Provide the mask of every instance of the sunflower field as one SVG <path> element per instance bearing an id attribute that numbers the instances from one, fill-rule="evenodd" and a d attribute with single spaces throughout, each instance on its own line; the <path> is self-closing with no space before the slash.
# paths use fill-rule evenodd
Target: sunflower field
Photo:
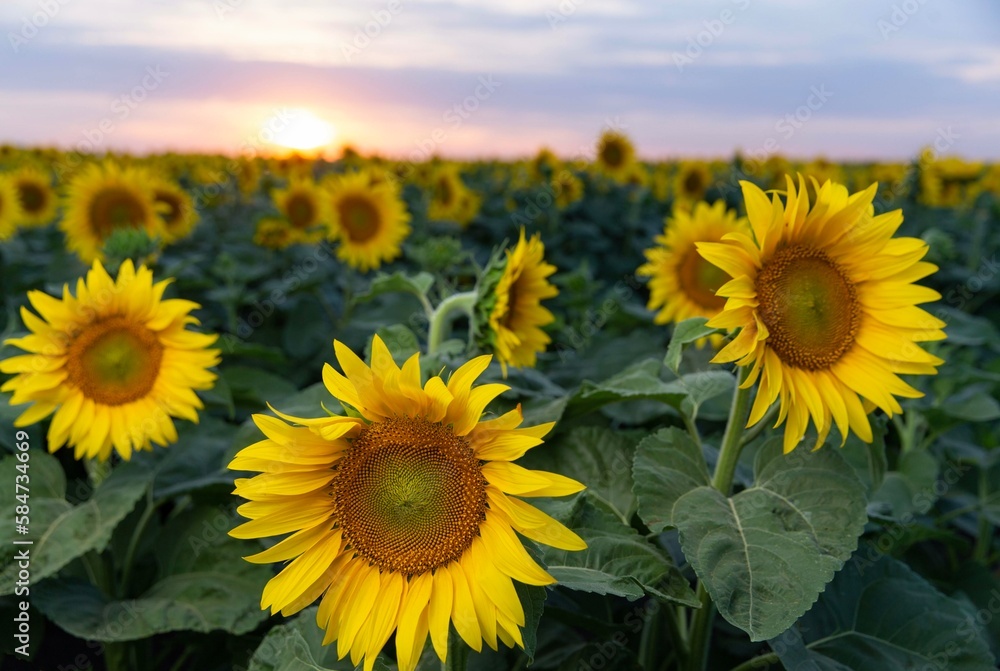
<path id="1" fill-rule="evenodd" d="M 587 155 L 568 157 L 543 149 L 528 161 L 403 162 L 346 150 L 339 159 L 107 154 L 0 146 L 0 393 L 0 500 L 0 614 L 9 627 L 0 668 L 62 671 L 530 669 L 987 671 L 1000 656 L 1000 167 L 924 152 L 907 163 L 847 164 L 782 158 L 643 162 L 627 136 L 608 130 Z"/>

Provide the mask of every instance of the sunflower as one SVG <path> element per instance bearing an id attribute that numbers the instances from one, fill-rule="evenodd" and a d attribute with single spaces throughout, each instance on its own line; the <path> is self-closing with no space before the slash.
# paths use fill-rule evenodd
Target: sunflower
<path id="1" fill-rule="evenodd" d="M 707 164 L 700 161 L 683 161 L 679 167 L 675 177 L 673 191 L 676 203 L 688 209 L 698 202 L 702 201 L 712 181 L 712 175 Z"/>
<path id="2" fill-rule="evenodd" d="M 933 207 L 955 208 L 972 203 L 979 194 L 982 186 L 980 179 L 983 174 L 983 164 L 966 162 L 959 158 L 951 157 L 936 160 L 931 152 L 926 152 L 920 163 L 919 199 L 921 203 Z"/>
<path id="3" fill-rule="evenodd" d="M 253 242 L 259 246 L 271 249 L 284 249 L 296 243 L 299 239 L 296 232 L 287 221 L 278 217 L 265 217 L 258 222 L 255 231 Z"/>
<path id="4" fill-rule="evenodd" d="M 438 167 L 430 177 L 430 201 L 427 214 L 428 218 L 435 221 L 459 221 L 463 214 L 463 206 L 468 208 L 468 198 L 469 190 L 461 179 L 457 166 L 449 164 Z"/>
<path id="5" fill-rule="evenodd" d="M 20 223 L 27 226 L 43 226 L 49 223 L 55 218 L 57 210 L 57 202 L 55 193 L 52 186 L 51 177 L 45 172 L 33 167 L 25 166 L 11 174 L 10 178 L 17 192 L 22 212 Z"/>
<path id="6" fill-rule="evenodd" d="M 102 258 L 101 249 L 107 237 L 116 230 L 124 228 L 144 230 L 150 238 L 162 238 L 164 234 L 163 223 L 156 211 L 151 179 L 147 173 L 136 168 L 122 167 L 109 163 L 88 165 L 69 182 L 64 200 L 65 214 L 60 224 L 67 236 L 67 246 L 87 263 Z"/>
<path id="7" fill-rule="evenodd" d="M 296 178 L 291 180 L 287 188 L 275 190 L 272 196 L 278 210 L 298 233 L 299 241 L 307 243 L 317 242 L 323 239 L 325 230 L 330 221 L 330 212 L 329 205 L 322 189 L 310 179 Z"/>
<path id="8" fill-rule="evenodd" d="M 16 230 L 18 223 L 24 218 L 17 190 L 12 181 L 5 175 L 0 174 L 0 240 L 4 240 L 10 237 Z"/>
<path id="9" fill-rule="evenodd" d="M 229 468 L 263 473 L 248 479 L 237 479 L 235 493 L 249 500 L 238 511 L 250 520 L 229 533 L 243 539 L 291 534 L 268 549 L 245 558 L 253 563 L 290 562 L 264 588 L 260 607 L 289 616 L 321 597 L 316 623 L 326 631 L 324 645 L 337 641 L 338 654 L 369 670 L 394 630 L 397 664 L 402 671 L 413 671 L 429 634 L 438 657 L 445 661 L 450 622 L 468 645 L 479 652 L 483 641 L 495 650 L 497 637 L 508 646 L 523 645 L 521 630 L 526 618 L 512 581 L 543 586 L 556 581 L 528 555 L 515 531 L 535 541 L 566 550 L 581 550 L 587 546 L 576 534 L 518 497 L 561 496 L 581 491 L 584 485 L 558 474 L 527 470 L 511 463 L 541 441 L 554 424 L 523 428 L 520 407 L 496 418 L 480 421 L 487 403 L 509 388 L 503 384 L 472 385 L 488 366 L 491 356 L 479 356 L 456 370 L 447 383 L 437 375 L 421 385 L 419 355 L 415 354 L 399 369 L 380 337 L 374 336 L 370 367 L 339 341 L 334 344 L 343 375 L 327 364 L 322 375 L 327 388 L 351 413 L 316 419 L 253 417 L 266 438 L 240 451 Z"/>
<path id="10" fill-rule="evenodd" d="M 565 209 L 583 198 L 584 192 L 584 186 L 582 181 L 572 172 L 568 169 L 564 169 L 553 175 L 550 185 L 555 194 L 555 202 L 560 209 Z"/>
<path id="11" fill-rule="evenodd" d="M 631 141 L 624 135 L 616 131 L 608 130 L 603 133 L 598 142 L 597 151 L 595 161 L 597 169 L 619 183 L 624 183 L 632 172 L 632 168 L 635 161 L 635 149 Z"/>
<path id="12" fill-rule="evenodd" d="M 534 367 L 537 353 L 545 350 L 551 339 L 540 327 L 550 323 L 554 320 L 552 313 L 541 305 L 542 300 L 556 296 L 559 290 L 546 279 L 555 272 L 556 267 L 544 261 L 544 246 L 538 233 L 527 241 L 522 227 L 517 245 L 506 253 L 506 264 L 493 291 L 493 304 L 488 317 L 488 324 L 492 337 L 491 343 L 506 376 L 508 365 L 516 367 Z"/>
<path id="13" fill-rule="evenodd" d="M 703 258 L 696 248 L 696 243 L 721 241 L 726 234 L 748 232 L 747 221 L 726 208 L 724 201 L 720 200 L 712 205 L 700 201 L 690 213 L 682 207 L 675 207 L 672 217 L 667 219 L 662 235 L 655 237 L 656 246 L 645 251 L 647 262 L 637 269 L 636 275 L 649 277 L 650 296 L 647 307 L 651 310 L 658 310 L 653 322 L 660 324 L 678 322 L 693 317 L 712 317 L 719 313 L 727 301 L 716 293 L 730 278 L 725 272 Z M 722 344 L 721 336 L 710 337 L 713 345 Z"/>
<path id="14" fill-rule="evenodd" d="M 30 335 L 5 341 L 30 353 L 0 361 L 0 372 L 16 375 L 0 387 L 0 391 L 12 391 L 11 404 L 33 403 L 15 422 L 15 426 L 28 426 L 54 413 L 46 438 L 51 452 L 67 444 L 74 447 L 76 459 L 87 457 L 107 461 L 113 449 L 127 461 L 134 450 L 151 449 L 151 442 L 165 446 L 178 438 L 171 416 L 198 422 L 197 410 L 203 407 L 193 390 L 210 388 L 217 376 L 207 369 L 219 362 L 219 351 L 207 349 L 218 337 L 186 330 L 185 326 L 198 321 L 188 313 L 200 305 L 183 299 L 161 299 L 170 279 L 153 284 L 152 271 L 141 265 L 137 271 L 130 260 L 123 262 L 115 282 L 97 260 L 84 279 L 78 280 L 75 297 L 64 285 L 62 301 L 40 291 L 29 291 L 28 298 L 40 317 L 23 307 L 21 315 Z"/>
<path id="15" fill-rule="evenodd" d="M 176 183 L 164 178 L 155 178 L 152 185 L 154 198 L 164 225 L 164 241 L 170 243 L 182 239 L 190 233 L 198 221 L 198 215 L 195 209 L 191 196 Z"/>
<path id="16" fill-rule="evenodd" d="M 784 206 L 776 193 L 771 200 L 754 184 L 741 182 L 753 236 L 731 232 L 721 243 L 697 243 L 701 255 L 734 277 L 717 292 L 728 299 L 723 311 L 707 323 L 713 327 L 742 330 L 712 361 L 718 363 L 736 361 L 739 366 L 753 365 L 743 387 L 761 381 L 747 426 L 758 423 L 768 408 L 780 397 L 780 410 L 776 426 L 785 421 L 784 448 L 788 453 L 801 441 L 811 419 L 818 431 L 817 448 L 835 423 L 844 441 L 849 429 L 868 443 L 873 434 L 866 414 L 877 406 L 890 415 L 903 411 L 895 397 L 917 398 L 923 394 L 901 380 L 897 374 L 933 374 L 943 361 L 921 349 L 917 342 L 943 339 L 942 322 L 915 305 L 940 299 L 938 292 L 912 283 L 938 270 L 934 265 L 921 261 L 929 246 L 916 238 L 892 238 L 904 218 L 900 209 L 873 217 L 872 203 L 878 184 L 849 196 L 846 188 L 835 183 L 814 184 L 818 200 L 810 207 L 805 181 L 800 175 L 798 191 L 789 176 Z"/>
<path id="17" fill-rule="evenodd" d="M 338 257 L 350 266 L 365 272 L 397 258 L 401 253 L 401 243 L 410 233 L 410 216 L 395 186 L 390 183 L 371 184 L 369 176 L 363 172 L 341 175 L 328 189 L 332 213 L 331 238 L 339 240 Z"/>

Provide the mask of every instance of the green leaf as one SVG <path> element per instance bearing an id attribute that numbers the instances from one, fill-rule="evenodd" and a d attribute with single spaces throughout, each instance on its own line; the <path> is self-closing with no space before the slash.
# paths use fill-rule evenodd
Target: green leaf
<path id="1" fill-rule="evenodd" d="M 659 377 L 663 365 L 655 359 L 647 359 L 600 383 L 584 381 L 571 399 L 567 411 L 571 415 L 588 413 L 610 403 L 634 400 L 655 400 L 677 408 L 690 392 L 679 381 L 665 382 Z"/>
<path id="2" fill-rule="evenodd" d="M 659 532 L 673 525 L 673 506 L 679 498 L 694 488 L 710 486 L 710 478 L 702 450 L 687 433 L 675 428 L 668 428 L 642 439 L 637 448 L 633 465 L 634 491 L 638 500 L 639 515 L 652 532 Z"/>
<path id="3" fill-rule="evenodd" d="M 948 416 L 962 421 L 973 422 L 985 422 L 1000 419 L 1000 403 L 989 394 L 989 385 L 981 384 L 970 387 L 944 401 L 941 408 Z"/>
<path id="4" fill-rule="evenodd" d="M 887 669 L 946 669 L 950 671 L 989 671 L 995 668 L 993 659 L 976 621 L 976 617 L 958 602 L 943 595 L 904 564 L 882 554 L 874 563 L 863 558 L 864 551 L 859 551 L 835 578 L 813 607 L 796 625 L 795 634 L 782 636 L 771 644 L 786 668 L 848 669 L 854 671 L 883 671 Z M 809 666 L 796 665 L 795 661 L 806 662 Z"/>
<path id="5" fill-rule="evenodd" d="M 127 463 L 115 467 L 110 476 L 95 489 L 90 499 L 74 507 L 63 499 L 31 497 L 31 533 L 27 536 L 17 535 L 12 516 L 0 517 L 0 585 L 0 595 L 12 593 L 18 569 L 14 559 L 13 540 L 26 538 L 35 542 L 31 547 L 31 584 L 35 584 L 57 572 L 72 560 L 92 550 L 101 551 L 106 547 L 116 526 L 135 506 L 150 484 L 153 472 L 139 463 Z M 8 456 L 0 467 L 0 472 L 6 472 Z"/>
<path id="6" fill-rule="evenodd" d="M 546 547 L 543 555 L 548 571 L 562 586 L 574 590 L 624 597 L 632 602 L 648 593 L 663 599 L 696 607 L 698 602 L 687 581 L 666 554 L 646 541 L 632 528 L 623 524 L 613 512 L 601 503 L 592 501 L 587 495 L 581 495 L 574 501 L 567 514 L 555 516 L 584 539 L 588 545 L 587 550 L 572 552 Z"/>
<path id="7" fill-rule="evenodd" d="M 678 374 L 684 346 L 695 342 L 710 335 L 724 332 L 719 329 L 705 326 L 708 319 L 701 317 L 694 317 L 682 321 L 676 324 L 663 362 L 669 369 Z"/>
<path id="8" fill-rule="evenodd" d="M 353 671 L 355 667 L 348 657 L 338 662 L 336 643 L 325 647 L 321 644 L 325 632 L 316 625 L 316 607 L 310 607 L 285 623 L 272 628 L 256 650 L 249 663 L 247 671 Z M 374 671 L 389 671 L 390 667 L 380 658 L 374 662 Z"/>
<path id="9" fill-rule="evenodd" d="M 543 613 L 547 590 L 543 587 L 531 586 L 514 581 L 514 585 L 525 614 L 525 624 L 522 628 L 522 637 L 524 645 L 524 652 L 530 660 L 534 659 L 537 643 L 537 631 Z"/>
<path id="10" fill-rule="evenodd" d="M 254 409 L 265 408 L 267 403 L 273 404 L 295 393 L 296 389 L 294 385 L 281 377 L 256 368 L 238 365 L 223 367 L 220 372 L 227 382 L 231 391 L 232 398 L 238 403 L 247 404 Z"/>
<path id="11" fill-rule="evenodd" d="M 681 402 L 680 410 L 693 419 L 697 417 L 701 405 L 707 401 L 724 394 L 731 395 L 737 379 L 729 372 L 719 370 L 688 373 L 676 380 L 689 396 Z"/>
<path id="12" fill-rule="evenodd" d="M 231 488 L 235 474 L 226 468 L 228 462 L 227 453 L 236 432 L 235 426 L 215 419 L 206 415 L 199 424 L 183 423 L 178 430 L 178 441 L 168 449 L 155 451 L 148 462 L 155 472 L 153 496 L 158 500 L 192 492 L 206 487 L 222 485 Z"/>
<path id="13" fill-rule="evenodd" d="M 408 293 L 423 297 L 427 295 L 434 283 L 434 276 L 423 271 L 412 276 L 398 271 L 390 275 L 381 274 L 372 279 L 371 284 L 366 292 L 360 294 L 355 298 L 359 302 L 367 302 L 382 294 L 394 292 Z"/>
<path id="14" fill-rule="evenodd" d="M 671 516 L 679 530 L 681 548 L 724 618 L 748 633 L 754 641 L 768 639 L 787 629 L 811 604 L 854 549 L 867 520 L 864 489 L 851 468 L 834 450 L 798 451 L 788 455 L 781 454 L 779 438 L 761 449 L 757 456 L 755 485 L 729 498 L 709 487 L 699 487 L 678 498 Z"/>
<path id="15" fill-rule="evenodd" d="M 886 515 L 896 519 L 908 518 L 916 514 L 926 513 L 936 500 L 935 488 L 939 467 L 937 460 L 929 453 L 922 451 L 912 451 L 901 454 L 895 470 L 887 473 L 880 487 L 872 496 L 870 507 L 873 514 Z"/>
<path id="16" fill-rule="evenodd" d="M 62 467 L 57 458 L 41 449 L 29 449 L 23 452 L 18 451 L 13 455 L 5 457 L 0 463 L 0 500 L 15 505 L 15 495 L 25 495 L 25 489 L 18 490 L 16 477 L 27 474 L 27 479 L 22 478 L 21 484 L 28 488 L 29 505 L 38 500 L 47 498 L 64 499 L 66 490 L 66 479 Z M 16 454 L 27 454 L 27 461 L 23 462 L 17 459 Z M 16 468 L 18 464 L 27 464 L 20 471 Z"/>
<path id="17" fill-rule="evenodd" d="M 586 483 L 589 495 L 600 500 L 619 517 L 624 524 L 628 524 L 637 507 L 636 499 L 633 493 L 631 467 L 637 439 L 635 432 L 628 433 L 603 427 L 578 427 L 565 434 L 558 435 L 546 444 L 545 448 L 530 451 L 524 458 L 522 465 L 531 469 L 553 471 Z"/>
<path id="18" fill-rule="evenodd" d="M 256 545 L 230 538 L 227 533 L 239 519 L 234 511 L 204 507 L 173 519 L 162 531 L 160 539 L 165 542 L 159 558 L 161 567 L 157 582 L 138 598 L 115 600 L 103 595 L 94 585 L 75 579 L 56 579 L 39 586 L 34 603 L 47 617 L 67 632 L 82 639 L 104 641 L 128 641 L 179 630 L 203 632 L 222 630 L 235 634 L 243 634 L 253 630 L 267 617 L 267 612 L 260 609 L 260 595 L 265 583 L 273 575 L 271 567 L 252 564 L 239 558 L 257 549 Z"/>

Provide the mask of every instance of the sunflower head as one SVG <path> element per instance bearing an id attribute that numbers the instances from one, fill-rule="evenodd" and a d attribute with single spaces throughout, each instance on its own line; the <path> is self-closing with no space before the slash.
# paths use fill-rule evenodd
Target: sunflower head
<path id="1" fill-rule="evenodd" d="M 153 193 L 155 202 L 164 227 L 164 242 L 171 243 L 183 239 L 191 232 L 198 221 L 198 215 L 189 193 L 174 182 L 164 178 L 156 178 L 153 183 Z"/>
<path id="2" fill-rule="evenodd" d="M 577 202 L 583 198 L 584 192 L 584 186 L 582 181 L 571 171 L 567 168 L 560 171 L 553 176 L 550 185 L 555 194 L 555 202 L 560 209 L 564 209 Z"/>
<path id="3" fill-rule="evenodd" d="M 541 328 L 555 320 L 552 313 L 541 305 L 542 300 L 558 295 L 558 290 L 548 279 L 557 269 L 544 260 L 544 246 L 538 233 L 528 240 L 522 227 L 518 242 L 513 249 L 507 249 L 504 259 L 496 258 L 484 274 L 479 286 L 479 331 L 484 335 L 483 343 L 494 351 L 505 374 L 508 366 L 521 367 L 534 367 L 538 353 L 545 350 L 551 339 Z"/>
<path id="4" fill-rule="evenodd" d="M 22 213 L 20 223 L 27 226 L 42 226 L 51 222 L 55 217 L 58 209 L 56 195 L 52 185 L 51 176 L 40 169 L 30 166 L 25 166 L 11 174 L 10 178 L 16 190 Z"/>
<path id="5" fill-rule="evenodd" d="M 685 161 L 680 165 L 674 181 L 674 194 L 676 203 L 684 207 L 690 208 L 693 204 L 703 200 L 708 189 L 712 182 L 712 174 L 707 164 L 701 161 Z"/>
<path id="6" fill-rule="evenodd" d="M 68 247 L 88 262 L 102 258 L 101 248 L 112 232 L 121 229 L 142 229 L 151 238 L 164 238 L 163 222 L 156 212 L 152 178 L 139 168 L 121 167 L 108 161 L 103 164 L 92 164 L 73 177 L 69 183 L 63 205 L 65 214 L 60 224 L 66 234 Z"/>
<path id="7" fill-rule="evenodd" d="M 161 298 L 170 280 L 153 283 L 152 272 L 143 265 L 137 270 L 128 259 L 122 264 L 116 279 L 112 279 L 97 260 L 85 278 L 78 280 L 75 297 L 65 285 L 61 301 L 40 291 L 29 291 L 28 298 L 38 315 L 22 307 L 21 315 L 30 335 L 4 341 L 28 352 L 0 361 L 0 372 L 14 374 L 0 389 L 12 392 L 12 405 L 31 404 L 15 422 L 16 426 L 28 426 L 54 413 L 47 435 L 49 449 L 53 451 L 69 443 L 77 456 L 107 460 L 113 450 L 127 460 L 133 451 L 174 442 L 177 438 L 172 416 L 197 421 L 201 403 L 193 390 L 210 388 L 217 376 L 208 369 L 219 362 L 219 350 L 207 349 L 217 338 L 187 330 L 187 325 L 198 321 L 188 313 L 199 306 L 187 300 Z"/>
<path id="8" fill-rule="evenodd" d="M 394 260 L 402 253 L 401 244 L 410 232 L 410 216 L 395 186 L 387 182 L 372 184 L 369 174 L 361 172 L 342 175 L 329 183 L 328 196 L 332 212 L 330 237 L 339 242 L 337 254 L 345 263 L 364 272 L 379 267 L 384 263 Z"/>
<path id="9" fill-rule="evenodd" d="M 866 414 L 877 406 L 888 414 L 903 412 L 896 397 L 918 397 L 922 394 L 899 378 L 899 374 L 934 374 L 942 361 L 916 344 L 945 338 L 942 322 L 916 305 L 941 298 L 937 292 L 913 283 L 937 270 L 934 265 L 921 261 L 929 248 L 921 239 L 892 237 L 902 222 L 901 210 L 875 216 L 872 205 L 878 184 L 850 196 L 841 184 L 815 183 L 816 203 L 810 204 L 805 181 L 800 175 L 798 186 L 788 177 L 784 204 L 776 192 L 771 199 L 753 183 L 741 182 L 753 236 L 737 233 L 715 243 L 696 243 L 701 254 L 733 278 L 716 292 L 727 299 L 724 309 L 707 323 L 711 326 L 741 331 L 712 361 L 750 367 L 744 386 L 760 383 L 748 424 L 756 424 L 775 401 L 780 401 L 778 424 L 785 423 L 785 451 L 793 449 L 801 440 L 810 422 L 817 426 L 819 447 L 835 423 L 844 441 L 850 430 L 869 443 L 873 434 Z"/>
<path id="10" fill-rule="evenodd" d="M 654 322 L 660 324 L 679 322 L 692 317 L 714 317 L 724 306 L 727 300 L 716 293 L 730 278 L 725 272 L 702 257 L 695 246 L 699 243 L 718 242 L 731 233 L 749 233 L 746 218 L 738 218 L 734 211 L 726 209 L 724 201 L 719 200 L 713 205 L 703 202 L 697 203 L 691 212 L 676 206 L 671 217 L 667 218 L 662 235 L 655 238 L 657 244 L 644 252 L 647 262 L 637 269 L 637 275 L 650 278 L 648 309 L 656 311 Z M 722 344 L 722 336 L 711 336 L 712 345 Z"/>
<path id="11" fill-rule="evenodd" d="M 608 130 L 603 133 L 598 142 L 595 163 L 599 171 L 607 175 L 616 181 L 624 182 L 628 175 L 635 160 L 635 150 L 634 146 L 627 136 L 617 131 Z"/>
<path id="12" fill-rule="evenodd" d="M 0 174 L 0 240 L 4 240 L 10 237 L 16 231 L 18 224 L 24 217 L 17 189 L 12 181 L 5 175 Z"/>
<path id="13" fill-rule="evenodd" d="M 275 250 L 284 249 L 300 241 L 300 233 L 285 220 L 279 217 L 264 217 L 258 221 L 252 241 L 259 246 Z"/>
<path id="14" fill-rule="evenodd" d="M 520 408 L 491 419 L 483 419 L 485 406 L 509 387 L 499 384 L 473 385 L 489 364 L 490 356 L 478 357 L 455 371 L 448 380 L 435 376 L 422 383 L 418 354 L 399 367 L 380 338 L 374 337 L 370 366 L 339 342 L 334 345 L 343 374 L 327 364 L 323 375 L 326 388 L 352 413 L 313 419 L 256 415 L 254 419 L 266 438 L 242 450 L 229 467 L 261 473 L 253 478 L 237 479 L 235 493 L 250 501 L 238 509 L 249 521 L 230 532 L 238 539 L 288 535 L 270 548 L 246 558 L 255 563 L 289 562 L 263 589 L 261 607 L 288 616 L 320 598 L 316 624 L 326 631 L 324 645 L 336 641 L 339 655 L 369 669 L 395 630 L 396 658 L 401 671 L 413 671 L 428 637 L 443 661 L 451 626 L 477 652 L 484 643 L 496 650 L 498 638 L 509 646 L 521 645 L 525 615 L 512 581 L 541 586 L 555 581 L 528 555 L 515 531 L 535 541 L 567 550 L 584 549 L 581 538 L 526 502 L 521 497 L 568 495 L 582 490 L 581 484 L 557 474 L 528 470 L 511 463 L 541 441 L 552 425 L 523 428 Z"/>
<path id="15" fill-rule="evenodd" d="M 317 242 L 323 238 L 331 218 L 328 199 L 321 188 L 311 179 L 296 178 L 291 181 L 286 189 L 276 189 L 272 195 L 276 207 L 286 221 L 297 231 L 302 242 Z"/>

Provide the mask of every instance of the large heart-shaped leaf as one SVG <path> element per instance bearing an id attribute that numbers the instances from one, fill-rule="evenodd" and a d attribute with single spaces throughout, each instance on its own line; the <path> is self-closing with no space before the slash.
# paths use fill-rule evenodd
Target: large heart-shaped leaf
<path id="1" fill-rule="evenodd" d="M 710 478 L 701 449 L 688 434 L 675 428 L 661 430 L 643 439 L 638 445 L 633 466 L 634 490 L 638 500 L 640 517 L 652 531 L 657 532 L 673 525 L 672 518 L 674 505 L 678 498 L 693 489 L 710 486 Z"/>

